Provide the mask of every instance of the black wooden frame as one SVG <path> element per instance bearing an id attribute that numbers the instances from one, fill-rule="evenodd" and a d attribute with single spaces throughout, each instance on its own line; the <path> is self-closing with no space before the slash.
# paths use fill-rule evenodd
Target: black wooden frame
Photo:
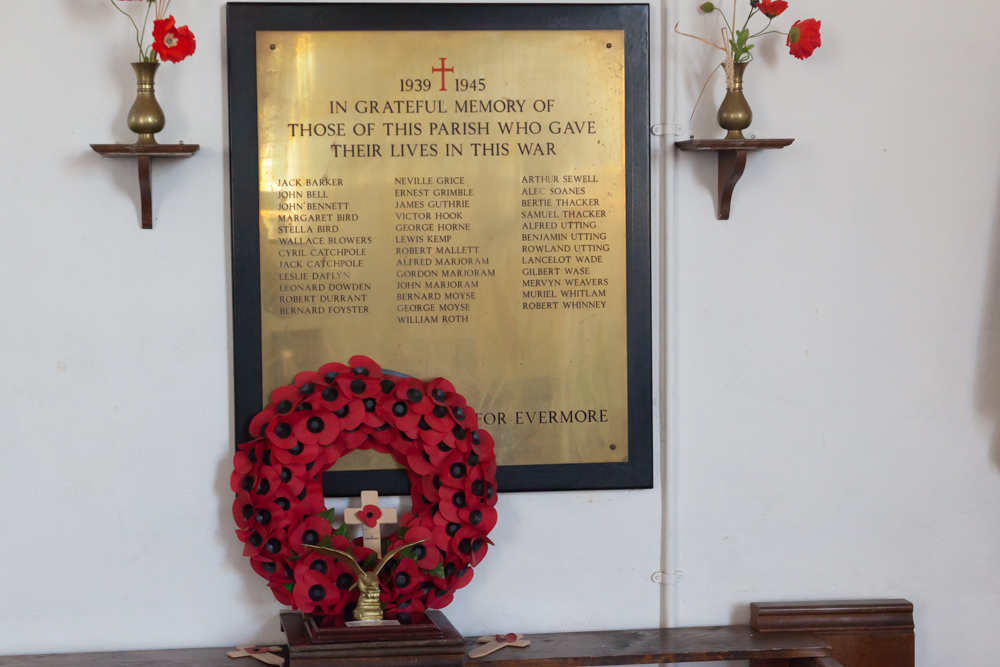
<path id="1" fill-rule="evenodd" d="M 646 488 L 653 487 L 652 370 L 649 131 L 649 5 L 465 4 L 358 4 L 238 3 L 227 4 L 232 236 L 235 423 L 237 443 L 246 439 L 249 422 L 261 408 L 262 389 L 259 242 L 259 200 L 255 31 L 259 30 L 316 31 L 375 30 L 551 30 L 622 29 L 625 35 L 625 95 L 627 306 L 629 461 L 616 463 L 501 466 L 497 472 L 500 492 L 525 491 Z M 328 471 L 322 480 L 326 496 L 355 496 L 365 489 L 376 489 L 383 494 L 408 495 L 410 486 L 404 470 L 382 471 Z"/>

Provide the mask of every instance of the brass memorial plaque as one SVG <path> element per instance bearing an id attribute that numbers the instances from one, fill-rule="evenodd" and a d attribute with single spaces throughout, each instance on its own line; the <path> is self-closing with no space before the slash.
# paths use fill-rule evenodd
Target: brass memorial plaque
<path id="1" fill-rule="evenodd" d="M 644 411 L 629 407 L 630 398 L 649 401 L 648 388 L 630 396 L 630 361 L 649 366 L 647 350 L 630 360 L 630 324 L 637 312 L 648 313 L 648 303 L 629 306 L 635 279 L 630 243 L 635 244 L 634 212 L 626 139 L 644 136 L 646 128 L 628 134 L 627 27 L 610 20 L 608 29 L 530 29 L 286 29 L 292 21 L 277 21 L 277 29 L 254 29 L 256 143 L 259 203 L 260 400 L 301 372 L 362 353 L 389 370 L 426 379 L 447 377 L 478 412 L 479 423 L 493 434 L 500 467 L 629 463 L 630 416 L 643 415 L 643 438 L 650 429 Z M 389 456 L 358 451 L 336 463 L 336 471 L 395 469 Z M 460 4 L 465 13 L 503 11 Z M 648 211 L 648 185 L 643 183 L 639 203 Z M 281 17 L 281 5 L 267 5 L 268 16 Z M 261 10 L 247 3 L 238 8 L 249 16 Z M 570 481 L 563 488 L 596 488 L 580 484 Z M 433 11 L 448 14 L 449 6 L 433 5 Z M 645 8 L 630 13 L 645 20 Z"/>
<path id="2" fill-rule="evenodd" d="M 628 453 L 625 246 L 624 68 L 623 33 L 619 31 L 263 32 L 257 33 L 260 170 L 260 247 L 263 386 L 267 395 L 300 371 L 362 353 L 390 369 L 423 378 L 445 376 L 466 396 L 496 440 L 499 465 L 622 461 Z M 372 453 L 344 458 L 341 469 L 393 464 L 389 457 Z"/>

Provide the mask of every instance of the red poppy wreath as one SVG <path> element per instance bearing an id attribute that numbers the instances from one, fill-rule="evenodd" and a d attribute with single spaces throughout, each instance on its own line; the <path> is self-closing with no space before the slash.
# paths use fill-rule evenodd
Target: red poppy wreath
<path id="1" fill-rule="evenodd" d="M 233 508 L 239 538 L 254 570 L 264 578 L 278 601 L 309 614 L 331 617 L 346 617 L 358 601 L 355 575 L 346 565 L 306 546 L 327 546 L 349 552 L 365 570 L 373 569 L 377 555 L 363 546 L 361 538 L 349 540 L 346 525 L 335 525 L 332 511 L 325 508 L 321 476 L 343 456 L 357 449 L 370 449 L 390 455 L 407 470 L 411 485 L 412 511 L 402 516 L 398 530 L 383 541 L 383 552 L 422 540 L 427 540 L 403 551 L 400 558 L 382 569 L 380 599 L 386 618 L 405 620 L 426 610 L 445 607 L 452 601 L 454 591 L 467 585 L 492 542 L 487 537 L 497 521 L 494 443 L 488 432 L 479 429 L 476 412 L 445 378 L 425 382 L 386 371 L 366 356 L 353 356 L 349 366 L 330 362 L 315 372 L 299 372 L 292 384 L 274 390 L 271 403 L 251 421 L 250 434 L 256 438 L 238 446 L 230 486 L 237 495 Z"/>

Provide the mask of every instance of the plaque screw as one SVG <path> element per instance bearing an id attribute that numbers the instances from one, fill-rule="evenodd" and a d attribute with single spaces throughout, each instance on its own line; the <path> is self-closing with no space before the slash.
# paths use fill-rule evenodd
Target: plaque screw
<path id="1" fill-rule="evenodd" d="M 606 46 L 606 48 L 612 48 L 612 43 L 607 43 Z"/>
<path id="2" fill-rule="evenodd" d="M 276 49 L 276 45 L 275 44 L 271 44 L 270 46 L 270 50 L 274 50 Z"/>
<path id="3" fill-rule="evenodd" d="M 616 450 L 617 448 L 616 444 L 611 444 L 610 447 L 611 450 Z"/>

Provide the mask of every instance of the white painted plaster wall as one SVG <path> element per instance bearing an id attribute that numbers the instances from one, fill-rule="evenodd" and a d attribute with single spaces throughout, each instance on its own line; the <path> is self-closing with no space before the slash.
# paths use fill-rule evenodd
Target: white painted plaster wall
<path id="1" fill-rule="evenodd" d="M 993 71 L 1000 49 L 984 27 L 1000 23 L 1000 4 L 979 0 L 946 7 L 928 0 L 857 5 L 797 0 L 789 13 L 822 18 L 825 45 L 805 64 L 789 58 L 777 44 L 762 46 L 746 80 L 758 137 L 795 136 L 788 150 L 752 155 L 727 223 L 713 219 L 714 159 L 681 154 L 664 180 L 677 186 L 676 200 L 654 205 L 656 256 L 678 258 L 658 274 L 657 297 L 673 297 L 671 326 L 656 330 L 658 356 L 670 348 L 675 411 L 667 422 L 678 460 L 675 553 L 686 578 L 676 587 L 676 621 L 683 625 L 745 622 L 747 602 L 767 599 L 904 596 L 916 604 L 918 665 L 995 665 L 1000 654 L 1000 446 L 994 435 L 1000 415 L 1000 86 Z M 198 54 L 188 62 L 161 67 L 157 85 L 169 119 L 164 139 L 202 143 L 195 159 L 154 164 L 155 231 L 138 229 L 135 164 L 97 158 L 88 143 L 131 139 L 123 120 L 134 93 L 127 25 L 104 0 L 0 0 L 6 27 L 0 43 L 0 249 L 0 423 L 4 424 L 0 493 L 0 653 L 220 645 L 277 640 L 276 604 L 242 557 L 232 532 L 228 485 L 231 455 L 226 76 L 223 2 L 178 0 L 172 10 L 199 35 Z M 652 491 L 505 495 L 494 550 L 448 613 L 465 633 L 651 627 L 661 622 L 661 589 L 648 578 L 661 567 L 661 489 Z M 677 114 L 657 113 L 664 120 L 684 120 L 716 55 L 696 42 L 678 42 Z M 691 126 L 698 137 L 719 136 L 711 121 L 723 86 L 716 80 Z M 664 13 L 687 29 L 707 28 L 692 3 L 670 3 Z M 660 6 L 654 6 L 654 74 L 661 71 Z M 655 183 L 673 147 L 654 139 Z M 667 91 L 654 81 L 654 110 Z"/>

